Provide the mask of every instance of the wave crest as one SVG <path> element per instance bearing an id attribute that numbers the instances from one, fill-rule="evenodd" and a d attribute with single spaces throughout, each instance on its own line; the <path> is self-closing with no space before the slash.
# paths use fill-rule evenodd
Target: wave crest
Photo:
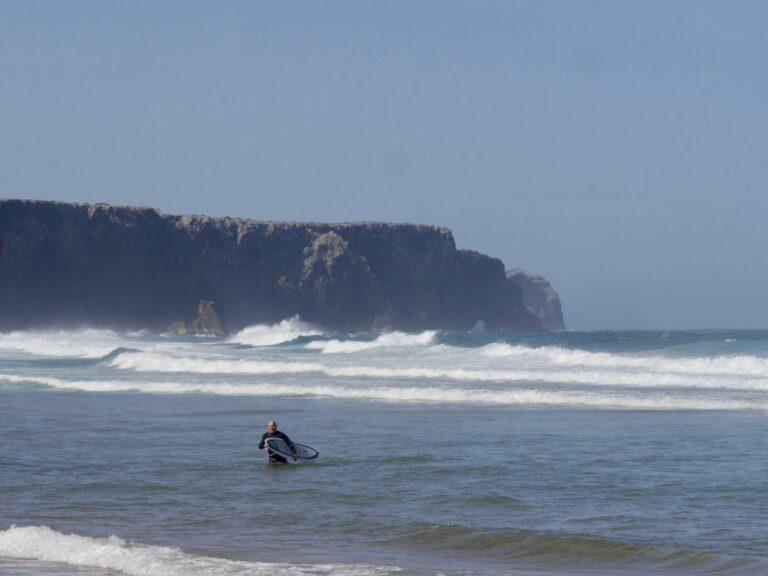
<path id="1" fill-rule="evenodd" d="M 18 331 L 7 333 L 0 333 L 0 349 L 10 350 L 38 356 L 59 357 L 88 358 L 98 359 L 105 356 L 123 345 L 124 341 L 117 333 L 110 330 L 85 329 L 73 331 Z"/>
<path id="2" fill-rule="evenodd" d="M 409 366 L 397 367 L 362 365 L 336 365 L 318 362 L 262 360 L 241 358 L 178 356 L 156 352 L 135 352 L 117 356 L 108 362 L 112 367 L 139 372 L 239 375 L 290 374 L 319 373 L 327 376 L 356 379 L 363 378 L 387 380 L 434 380 L 474 382 L 519 383 L 544 383 L 608 387 L 675 388 L 768 392 L 768 377 L 721 376 L 717 374 L 689 374 L 673 372 L 655 372 L 651 370 L 602 370 L 597 367 L 558 367 L 517 363 L 509 367 L 478 368 Z"/>
<path id="3" fill-rule="evenodd" d="M 176 548 L 129 543 L 115 536 L 96 538 L 57 532 L 46 526 L 14 527 L 0 532 L 0 555 L 9 558 L 61 563 L 81 567 L 97 568 L 118 571 L 131 576 L 145 576 L 149 574 L 162 574 L 166 576 L 244 576 L 248 575 L 263 576 L 382 576 L 398 572 L 400 568 L 364 565 L 330 564 L 297 564 L 237 561 L 220 558 L 192 555 Z"/>
<path id="4" fill-rule="evenodd" d="M 380 348 L 392 348 L 422 346 L 428 346 L 435 343 L 437 331 L 427 331 L 417 334 L 410 334 L 397 331 L 382 334 L 373 340 L 366 341 L 352 340 L 330 340 L 309 342 L 304 346 L 308 349 L 318 350 L 324 353 L 355 353 Z"/>
<path id="5" fill-rule="evenodd" d="M 540 364 L 555 366 L 569 366 L 592 367 L 615 369 L 637 369 L 646 371 L 691 374 L 747 375 L 765 377 L 768 373 L 768 358 L 749 355 L 686 357 L 677 357 L 658 355 L 637 355 L 597 352 L 553 346 L 532 347 L 502 343 L 492 343 L 480 348 L 481 354 L 487 357 L 512 360 L 519 363 Z"/>
<path id="6" fill-rule="evenodd" d="M 24 377 L 0 374 L 0 381 L 19 384 L 32 383 L 59 389 L 92 392 L 136 392 L 148 394 L 206 394 L 222 396 L 245 396 L 268 397 L 281 396 L 310 397 L 423 404 L 458 404 L 524 406 L 542 406 L 642 410 L 768 410 L 768 403 L 757 401 L 695 397 L 683 394 L 661 394 L 647 395 L 604 392 L 585 392 L 546 390 L 531 388 L 500 390 L 485 388 L 472 389 L 444 386 L 421 387 L 389 386 L 365 386 L 255 383 L 209 382 L 156 382 L 121 380 L 67 380 L 51 377 Z"/>
<path id="7" fill-rule="evenodd" d="M 231 336 L 228 341 L 232 343 L 257 347 L 266 346 L 272 346 L 292 341 L 305 336 L 318 336 L 324 334 L 321 330 L 311 324 L 304 322 L 297 315 L 272 325 L 261 324 L 250 326 Z"/>

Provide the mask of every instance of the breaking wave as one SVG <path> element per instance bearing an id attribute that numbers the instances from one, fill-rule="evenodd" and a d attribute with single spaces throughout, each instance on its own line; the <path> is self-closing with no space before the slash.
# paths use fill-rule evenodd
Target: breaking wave
<path id="1" fill-rule="evenodd" d="M 726 355 L 693 357 L 674 357 L 659 355 L 641 355 L 615 354 L 604 352 L 595 352 L 551 346 L 531 347 L 501 343 L 493 343 L 480 348 L 482 355 L 493 358 L 500 358 L 529 363 L 536 363 L 557 366 L 587 366 L 616 369 L 632 368 L 646 371 L 697 374 L 750 375 L 765 377 L 768 373 L 768 358 L 749 355 Z"/>
<path id="2" fill-rule="evenodd" d="M 438 380 L 480 382 L 551 383 L 599 386 L 624 386 L 648 388 L 691 388 L 754 391 L 768 391 L 768 377 L 721 376 L 717 374 L 687 374 L 674 371 L 662 372 L 639 370 L 602 370 L 576 366 L 571 369 L 554 369 L 545 365 L 507 369 L 496 368 L 482 369 L 454 367 L 396 367 L 353 365 L 334 365 L 317 362 L 257 360 L 240 358 L 173 356 L 156 352 L 139 352 L 119 355 L 111 360 L 110 364 L 117 368 L 143 372 L 238 375 L 291 374 L 316 373 L 334 377 L 412 380 Z"/>
<path id="3" fill-rule="evenodd" d="M 0 333 L 0 349 L 10 350 L 38 356 L 85 358 L 99 358 L 107 355 L 124 344 L 125 340 L 117 333 L 109 330 L 85 329 L 77 331 L 43 331 L 37 332 L 31 331 Z"/>
<path id="4" fill-rule="evenodd" d="M 324 368 L 322 364 L 310 362 L 285 362 L 264 360 L 236 359 L 221 357 L 204 357 L 178 356 L 157 352 L 138 352 L 116 356 L 108 363 L 113 367 L 143 372 L 218 374 L 291 374 L 311 372 L 323 372 Z"/>
<path id="5" fill-rule="evenodd" d="M 243 395 L 301 395 L 400 402 L 465 403 L 521 405 L 525 404 L 672 409 L 764 409 L 768 399 L 768 358 L 763 339 L 746 349 L 708 343 L 699 347 L 712 355 L 682 355 L 679 348 L 649 351 L 595 351 L 550 344 L 539 346 L 488 341 L 486 333 L 469 345 L 454 345 L 456 334 L 433 331 L 411 334 L 396 332 L 373 335 L 352 335 L 333 338 L 296 317 L 271 325 L 251 326 L 228 339 L 208 342 L 160 339 L 147 334 L 122 335 L 109 331 L 35 332 L 0 334 L 0 348 L 10 351 L 1 371 L 15 375 L 4 379 L 6 383 L 38 382 L 53 387 L 95 391 L 136 391 L 161 394 L 192 393 Z"/>
<path id="6" fill-rule="evenodd" d="M 311 324 L 301 321 L 298 315 L 272 325 L 254 325 L 246 328 L 231 336 L 228 341 L 232 343 L 240 344 L 257 347 L 266 346 L 272 346 L 293 341 L 301 337 L 308 336 L 318 336 L 324 334 L 321 330 Z"/>
<path id="7" fill-rule="evenodd" d="M 307 384 L 244 383 L 222 382 L 159 382 L 116 380 L 67 380 L 50 377 L 23 377 L 11 375 L 0 375 L 0 381 L 19 384 L 30 383 L 60 389 L 93 392 L 136 392 L 148 394 L 206 394 L 222 396 L 248 396 L 267 397 L 282 396 L 311 397 L 408 403 L 437 404 L 513 405 L 610 408 L 644 410 L 768 410 L 768 402 L 762 401 L 711 398 L 679 394 L 630 394 L 605 391 L 568 391 L 532 389 L 512 389 L 502 390 L 439 386 L 428 387 L 404 386 L 350 386 L 331 384 L 313 385 Z"/>
<path id="8" fill-rule="evenodd" d="M 306 349 L 318 350 L 324 353 L 355 353 L 380 348 L 396 348 L 418 346 L 427 346 L 435 343 L 437 331 L 426 331 L 419 334 L 410 334 L 396 331 L 382 334 L 373 340 L 366 341 L 354 340 L 331 340 L 310 342 L 305 345 Z"/>
<path id="9" fill-rule="evenodd" d="M 116 536 L 97 538 L 61 533 L 44 526 L 12 527 L 0 532 L 0 557 L 60 563 L 83 568 L 97 568 L 115 571 L 131 576 L 146 576 L 150 574 L 161 574 L 165 576 L 243 576 L 249 575 L 261 576 L 382 576 L 397 572 L 400 568 L 354 564 L 299 564 L 238 561 L 190 554 L 173 547 L 144 545 L 125 541 Z"/>

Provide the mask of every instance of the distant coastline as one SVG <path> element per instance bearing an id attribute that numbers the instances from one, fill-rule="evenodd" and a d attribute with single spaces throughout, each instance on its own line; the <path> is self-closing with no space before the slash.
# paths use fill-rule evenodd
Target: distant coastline
<path id="1" fill-rule="evenodd" d="M 435 226 L 368 222 L 334 224 L 254 221 L 245 219 L 166 215 L 155 209 L 95 204 L 75 204 L 45 201 L 0 200 L 0 330 L 58 327 L 93 326 L 116 329 L 178 330 L 187 333 L 221 333 L 257 323 L 273 322 L 296 315 L 325 328 L 350 331 L 447 329 L 468 330 L 481 321 L 487 328 L 532 331 L 564 328 L 558 295 L 546 280 L 516 270 L 506 273 L 502 261 L 471 250 L 457 249 L 450 229 Z"/>

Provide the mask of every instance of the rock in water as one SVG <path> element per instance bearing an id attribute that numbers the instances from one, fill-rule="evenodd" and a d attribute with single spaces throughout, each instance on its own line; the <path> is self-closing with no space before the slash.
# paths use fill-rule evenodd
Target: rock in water
<path id="1" fill-rule="evenodd" d="M 547 279 L 538 275 L 530 275 L 519 269 L 511 269 L 506 272 L 507 280 L 521 288 L 526 308 L 539 319 L 544 329 L 549 330 L 564 330 L 565 328 L 561 304 L 558 294 Z"/>
<path id="2" fill-rule="evenodd" d="M 502 261 L 470 250 L 457 250 L 450 229 L 435 226 L 379 223 L 348 223 L 342 224 L 267 222 L 241 219 L 166 215 L 154 209 L 38 201 L 0 200 L 0 330 L 90 325 L 121 330 L 146 329 L 164 331 L 178 319 L 184 319 L 173 327 L 178 332 L 217 334 L 258 323 L 272 323 L 299 314 L 303 320 L 328 328 L 349 331 L 380 329 L 416 331 L 428 329 L 469 330 L 480 320 L 490 329 L 541 330 L 541 321 L 525 307 L 520 286 L 506 279 Z M 198 318 L 189 322 L 193 310 L 199 309 Z"/>
<path id="3" fill-rule="evenodd" d="M 189 334 L 189 332 L 186 323 L 182 320 L 178 319 L 171 323 L 171 324 L 168 328 L 168 332 L 184 336 Z"/>
<path id="4" fill-rule="evenodd" d="M 215 309 L 215 303 L 212 301 L 201 300 L 198 305 L 197 316 L 193 322 L 189 325 L 188 333 L 193 335 L 208 336 L 225 336 L 226 334 L 221 320 Z"/>

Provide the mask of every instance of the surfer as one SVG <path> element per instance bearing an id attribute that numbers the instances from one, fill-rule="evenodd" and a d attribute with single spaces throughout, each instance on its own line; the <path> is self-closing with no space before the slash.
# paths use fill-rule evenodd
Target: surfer
<path id="1" fill-rule="evenodd" d="M 263 434 L 261 441 L 259 444 L 259 449 L 267 449 L 269 456 L 269 463 L 277 463 L 288 464 L 287 459 L 271 450 L 266 443 L 266 438 L 279 438 L 285 441 L 288 445 L 290 447 L 294 462 L 297 461 L 297 456 L 295 447 L 293 443 L 287 435 L 277 429 L 277 422 L 273 420 L 270 420 L 267 425 L 267 432 Z"/>

